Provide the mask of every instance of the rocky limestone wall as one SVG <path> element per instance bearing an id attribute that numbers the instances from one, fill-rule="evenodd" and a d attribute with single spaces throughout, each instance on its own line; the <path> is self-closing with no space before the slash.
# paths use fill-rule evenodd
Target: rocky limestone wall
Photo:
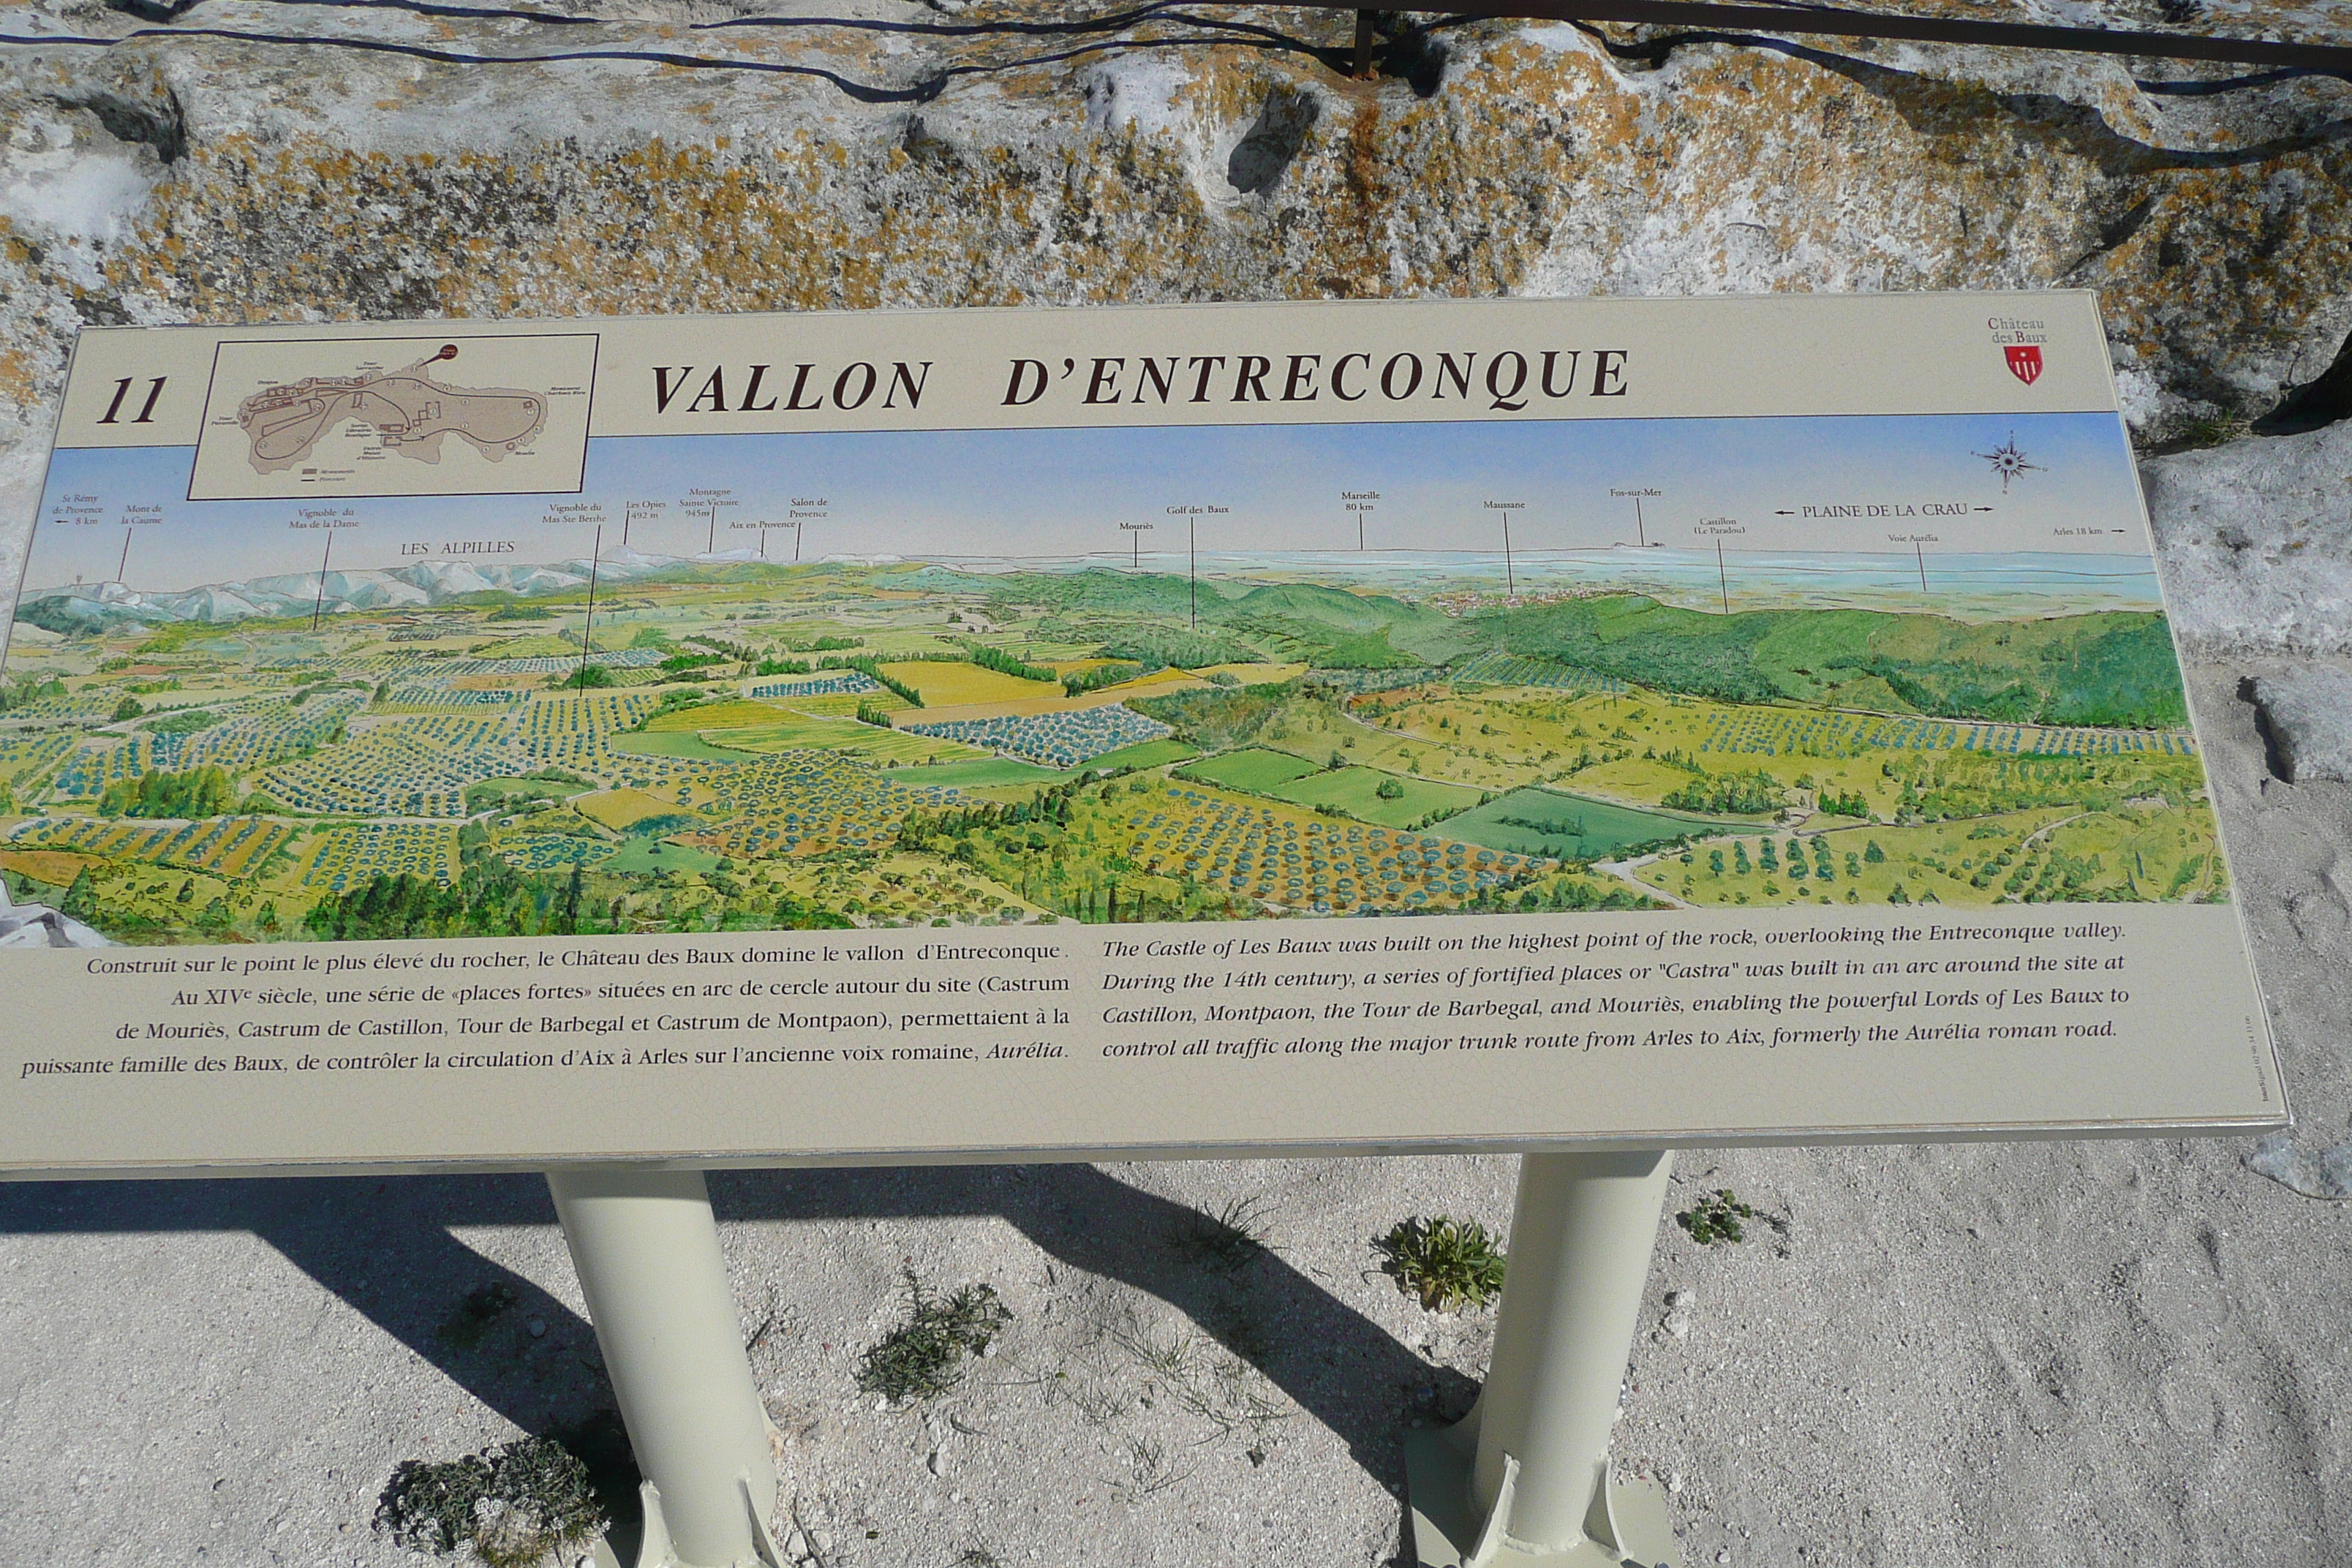
<path id="1" fill-rule="evenodd" d="M 1496 21 L 1391 20 L 1377 82 L 1341 76 L 1347 13 L 1203 6 L 1108 31 L 1005 31 L 1083 25 L 1084 13 L 988 1 L 950 10 L 866 0 L 813 20 L 678 0 L 519 13 L 207 0 L 159 23 L 80 0 L 1 5 L 0 67 L 0 482 L 23 499 L 79 323 L 694 311 L 1323 297 L 2085 287 L 2101 290 L 2131 419 L 2145 444 L 2200 445 L 2259 421 L 2319 423 L 2348 399 L 2326 375 L 2351 326 L 2351 86 L 2315 78 L 2196 97 L 2136 84 L 2193 74 L 2184 66 L 1816 39 L 1696 41 L 1650 30 Z"/>

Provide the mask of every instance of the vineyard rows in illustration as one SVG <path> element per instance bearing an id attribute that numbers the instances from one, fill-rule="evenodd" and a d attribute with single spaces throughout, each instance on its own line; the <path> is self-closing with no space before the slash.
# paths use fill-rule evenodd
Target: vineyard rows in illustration
<path id="1" fill-rule="evenodd" d="M 2227 887 L 2162 616 L 2117 610 L 1970 620 L 1918 611 L 1696 611 L 1622 590 L 1522 601 L 1450 582 L 1339 587 L 1229 563 L 1202 580 L 1137 569 L 827 563 L 793 567 L 677 562 L 591 605 L 584 584 L 301 618 L 152 622 L 30 606 L 0 688 L 0 861 L 19 896 L 52 900 L 120 941 L 1266 918 L 1497 911 L 2225 898 Z"/>

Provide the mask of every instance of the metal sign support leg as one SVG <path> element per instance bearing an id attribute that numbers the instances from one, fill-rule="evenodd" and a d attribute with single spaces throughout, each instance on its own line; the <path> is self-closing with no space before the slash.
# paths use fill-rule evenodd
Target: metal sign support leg
<path id="1" fill-rule="evenodd" d="M 551 1172 L 548 1180 L 644 1483 L 645 1531 L 636 1568 L 782 1568 L 783 1558 L 765 1523 L 779 1489 L 770 1429 L 748 1363 L 704 1178 L 700 1173 L 594 1166 Z"/>
<path id="2" fill-rule="evenodd" d="M 1623 1563 L 1653 1568 L 1677 1563 L 1663 1496 L 1653 1486 L 1612 1480 L 1607 1449 L 1666 1193 L 1672 1153 L 1658 1151 L 1626 1154 L 1530 1154 L 1523 1158 L 1492 1365 L 1477 1404 L 1462 1422 L 1441 1432 L 1407 1434 L 1405 1450 L 1413 1547 L 1422 1568 L 1615 1568 Z"/>

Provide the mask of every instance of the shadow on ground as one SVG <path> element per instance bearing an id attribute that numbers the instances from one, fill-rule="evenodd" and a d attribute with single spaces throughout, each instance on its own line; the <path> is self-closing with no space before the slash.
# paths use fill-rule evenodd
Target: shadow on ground
<path id="1" fill-rule="evenodd" d="M 1432 1364 L 1276 1252 L 1262 1252 L 1237 1268 L 1205 1266 L 1183 1240 L 1217 1222 L 1188 1205 L 1137 1189 L 1092 1164 L 718 1173 L 711 1177 L 714 1208 L 725 1221 L 909 1219 L 964 1215 L 1001 1215 L 1059 1264 L 1119 1282 L 1161 1300 L 1258 1369 L 1306 1413 L 1344 1439 L 1357 1463 L 1391 1491 L 1402 1489 L 1401 1429 L 1410 1413 L 1445 1417 L 1466 1411 L 1476 1386 L 1459 1373 Z"/>
<path id="2" fill-rule="evenodd" d="M 533 1282 L 478 1253 L 450 1234 L 451 1226 L 553 1226 L 556 1217 L 544 1182 L 536 1176 L 244 1179 L 194 1181 L 0 1184 L 0 1234 L 121 1234 L 247 1231 L 486 1405 L 528 1433 L 553 1435 L 582 1458 L 614 1521 L 614 1543 L 632 1555 L 640 1523 L 635 1468 L 614 1413 L 614 1399 L 590 1324 Z"/>
<path id="3" fill-rule="evenodd" d="M 248 1231 L 493 1410 L 527 1432 L 572 1436 L 594 1433 L 614 1402 L 589 1324 L 535 1284 L 475 1252 L 449 1233 L 452 1226 L 554 1225 L 553 1205 L 539 1177 L 520 1176 L 257 1179 L 0 1184 L 0 1234 L 68 1234 Z M 1261 1251 L 1235 1268 L 1208 1267 L 1178 1241 L 1216 1222 L 1184 1205 L 1141 1191 L 1089 1164 L 715 1173 L 710 1179 L 715 1210 L 725 1222 L 835 1221 L 1001 1215 L 1057 1262 L 1156 1296 L 1255 1365 L 1307 1414 L 1344 1439 L 1358 1463 L 1391 1491 L 1402 1487 L 1399 1429 L 1409 1412 L 1443 1416 L 1466 1409 L 1475 1386 L 1455 1371 L 1434 1366 L 1280 1257 Z M 634 1510 L 634 1478 L 625 1454 L 604 1455 L 599 1487 Z"/>

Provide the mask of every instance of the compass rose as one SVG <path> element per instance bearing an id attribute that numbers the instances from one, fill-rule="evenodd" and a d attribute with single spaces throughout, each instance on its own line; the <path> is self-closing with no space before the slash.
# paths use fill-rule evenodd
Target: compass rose
<path id="1" fill-rule="evenodd" d="M 1971 454 L 1990 462 L 1993 471 L 2000 479 L 2003 493 L 2007 495 L 2011 480 L 2029 471 L 2045 471 L 2043 466 L 2032 464 L 2026 460 L 2027 455 L 2019 448 L 2012 432 L 2007 442 L 1990 452 Z"/>

